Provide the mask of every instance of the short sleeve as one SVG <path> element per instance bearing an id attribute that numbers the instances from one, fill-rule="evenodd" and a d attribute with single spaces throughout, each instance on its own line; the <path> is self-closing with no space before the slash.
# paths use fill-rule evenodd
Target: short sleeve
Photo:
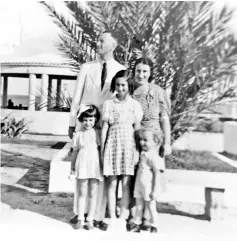
<path id="1" fill-rule="evenodd" d="M 169 118 L 170 112 L 170 103 L 166 94 L 165 90 L 164 90 L 161 88 L 159 88 L 158 98 L 159 100 L 160 113 L 160 117 L 161 119 L 164 118 Z"/>
<path id="2" fill-rule="evenodd" d="M 79 132 L 76 132 L 73 137 L 72 140 L 72 146 L 73 150 L 79 150 L 79 145 L 78 140 L 79 136 Z"/>
<path id="3" fill-rule="evenodd" d="M 151 161 L 152 161 L 152 168 L 154 171 L 158 171 L 156 170 L 160 171 L 160 170 L 164 171 L 165 169 L 165 163 L 164 158 L 162 158 L 157 154 L 158 155 L 154 155 Z"/>
<path id="4" fill-rule="evenodd" d="M 138 101 L 134 100 L 134 111 L 135 121 L 137 122 L 141 122 L 141 121 L 143 117 L 143 112 L 142 107 L 140 103 Z"/>
<path id="5" fill-rule="evenodd" d="M 102 114 L 102 121 L 109 122 L 109 109 L 110 111 L 109 105 L 110 107 L 109 101 L 105 101 L 103 105 Z"/>

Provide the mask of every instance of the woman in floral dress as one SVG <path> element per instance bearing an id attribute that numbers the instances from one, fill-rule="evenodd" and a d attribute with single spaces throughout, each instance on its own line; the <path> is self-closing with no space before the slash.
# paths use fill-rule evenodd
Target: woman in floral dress
<path id="1" fill-rule="evenodd" d="M 159 151 L 161 157 L 171 154 L 171 141 L 170 122 L 169 118 L 170 110 L 169 102 L 165 92 L 162 88 L 155 84 L 151 83 L 153 81 L 152 77 L 153 65 L 152 61 L 148 58 L 139 58 L 135 63 L 133 71 L 134 85 L 133 98 L 141 104 L 143 112 L 143 118 L 140 125 L 146 128 L 151 128 L 157 132 L 162 132 L 163 136 L 163 144 Z M 148 230 L 149 226 L 144 222 L 143 228 Z M 130 215 L 134 216 L 133 213 L 134 210 L 132 210 Z M 128 227 L 129 230 L 129 224 Z"/>

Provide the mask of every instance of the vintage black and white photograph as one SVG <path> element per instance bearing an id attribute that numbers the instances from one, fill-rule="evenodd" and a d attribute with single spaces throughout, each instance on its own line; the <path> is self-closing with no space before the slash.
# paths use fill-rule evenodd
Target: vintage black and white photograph
<path id="1" fill-rule="evenodd" d="M 1 240 L 102 240 L 146 240 L 175 241 L 237 240 L 237 3 L 230 0 L 204 1 L 4 1 L 0 2 L 0 31 L 1 143 L 1 183 L 0 218 Z"/>

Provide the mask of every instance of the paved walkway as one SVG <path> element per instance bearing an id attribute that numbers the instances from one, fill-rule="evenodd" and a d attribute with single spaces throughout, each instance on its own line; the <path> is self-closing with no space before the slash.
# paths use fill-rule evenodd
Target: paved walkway
<path id="1" fill-rule="evenodd" d="M 236 224 L 237 222 L 237 216 L 226 216 L 224 220 L 208 222 L 204 220 L 196 219 L 190 215 L 185 216 L 166 214 L 159 214 L 159 233 L 154 235 L 145 233 L 136 234 L 118 231 L 104 232 L 97 230 L 89 232 L 87 231 L 77 231 L 71 228 L 71 226 L 66 223 L 35 213 L 25 210 L 13 209 L 6 204 L 1 203 L 1 208 L 0 223 L 1 235 L 8 238 L 17 240 L 21 239 L 25 240 L 52 238 L 55 240 L 77 239 L 94 240 L 140 240 L 148 239 L 149 240 L 199 240 L 197 241 L 204 240 L 236 240 L 237 234 Z M 169 182 L 168 190 L 161 201 L 171 202 L 175 200 L 177 201 L 186 202 L 204 203 L 204 190 L 202 185 L 194 185 L 187 180 L 194 175 L 190 174 L 190 176 L 186 175 L 186 184 L 177 182 L 181 177 L 185 179 L 183 171 L 168 170 L 167 174 Z M 45 158 L 49 157 L 45 154 L 43 150 L 34 149 L 35 156 L 40 155 L 46 155 Z M 209 178 L 203 173 L 201 177 L 193 180 L 204 182 Z M 11 148 L 11 151 L 19 151 L 19 146 L 12 147 L 4 145 L 5 149 Z M 185 206 L 184 204 L 185 210 L 180 210 L 190 214 L 191 212 L 190 206 Z M 12 186 L 18 180 L 16 179 L 7 184 Z M 22 148 L 23 152 L 29 154 L 26 148 Z M 236 200 L 237 195 L 233 194 L 233 201 Z M 24 175 L 25 170 L 21 170 L 20 174 Z M 228 200 L 232 200 L 230 196 Z M 230 182 L 232 183 L 234 179 Z"/>
<path id="2" fill-rule="evenodd" d="M 145 233 L 135 234 L 117 230 L 103 232 L 99 230 L 89 231 L 91 232 L 74 230 L 69 224 L 46 217 L 42 215 L 23 210 L 13 209 L 5 204 L 1 204 L 1 218 L 0 224 L 1 234 L 6 233 L 10 237 L 15 234 L 17 238 L 18 232 L 23 233 L 24 236 L 20 236 L 20 238 L 24 237 L 33 239 L 41 237 L 48 237 L 52 235 L 55 240 L 67 238 L 67 240 L 73 239 L 90 240 L 90 239 L 97 240 L 142 240 L 146 239 L 151 240 L 204 240 L 229 240 L 236 240 L 237 231 L 236 228 L 237 218 L 232 217 L 224 220 L 225 221 L 216 221 L 210 222 L 182 216 L 167 214 L 159 214 L 159 233 L 155 234 Z"/>

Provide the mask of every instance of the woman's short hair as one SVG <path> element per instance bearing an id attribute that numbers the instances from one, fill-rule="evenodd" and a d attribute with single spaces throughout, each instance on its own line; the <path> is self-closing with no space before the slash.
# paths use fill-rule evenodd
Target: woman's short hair
<path id="1" fill-rule="evenodd" d="M 146 127 L 142 128 L 139 131 L 139 138 L 141 134 L 144 133 L 148 132 L 152 133 L 153 138 L 154 142 L 158 145 L 163 145 L 164 137 L 162 132 L 161 131 L 159 132 L 151 128 L 144 128 Z"/>
<path id="2" fill-rule="evenodd" d="M 98 120 L 99 122 L 100 117 L 100 113 L 97 107 L 93 105 L 90 105 L 90 108 L 87 110 L 81 113 L 79 117 L 78 118 L 79 121 L 82 122 L 83 122 L 83 118 L 91 117 L 95 117 L 97 123 Z"/>
<path id="3" fill-rule="evenodd" d="M 115 92 L 116 86 L 116 80 L 119 78 L 126 78 L 126 79 L 128 83 L 128 89 L 130 94 L 131 94 L 133 86 L 133 82 L 131 76 L 130 77 L 130 72 L 127 70 L 122 70 L 118 71 L 112 79 L 110 87 L 110 91 L 113 93 Z"/>
<path id="4" fill-rule="evenodd" d="M 136 66 L 139 64 L 141 64 L 148 65 L 150 68 L 150 73 L 151 73 L 149 78 L 148 81 L 149 82 L 151 82 L 153 78 L 153 63 L 151 59 L 146 57 L 141 57 L 143 58 L 140 58 L 135 61 L 132 74 L 133 74 L 133 78 L 135 75 Z"/>

